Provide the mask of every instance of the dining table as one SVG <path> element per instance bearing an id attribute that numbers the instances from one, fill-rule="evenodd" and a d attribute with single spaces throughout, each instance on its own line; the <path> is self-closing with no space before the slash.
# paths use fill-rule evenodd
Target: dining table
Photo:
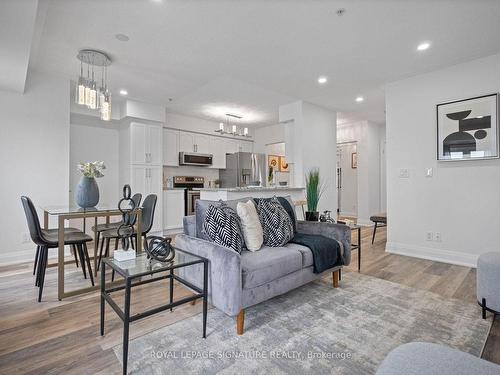
<path id="1" fill-rule="evenodd" d="M 122 213 L 116 205 L 100 205 L 90 208 L 83 208 L 76 206 L 66 205 L 68 206 L 45 206 L 39 207 L 44 211 L 43 229 L 49 229 L 49 224 L 50 218 L 57 218 L 58 240 L 58 250 L 57 263 L 48 265 L 48 267 L 58 267 L 58 300 L 86 293 L 99 289 L 98 278 L 94 278 L 96 281 L 96 285 L 87 287 L 80 288 L 69 291 L 65 291 L 65 265 L 75 263 L 73 260 L 65 261 L 64 246 L 64 230 L 66 221 L 83 219 L 83 230 L 85 233 L 86 227 L 87 219 L 91 219 L 96 228 L 99 218 L 104 218 L 106 223 L 110 224 L 110 218 L 116 216 L 122 216 Z M 97 254 L 98 236 L 97 231 L 94 231 L 94 246 L 93 263 L 94 267 L 92 271 L 97 277 L 97 263 L 98 259 Z M 140 229 L 142 226 L 142 211 L 139 206 L 132 211 L 136 214 L 136 233 L 140 233 Z M 137 241 L 136 253 L 142 253 L 142 241 Z"/>

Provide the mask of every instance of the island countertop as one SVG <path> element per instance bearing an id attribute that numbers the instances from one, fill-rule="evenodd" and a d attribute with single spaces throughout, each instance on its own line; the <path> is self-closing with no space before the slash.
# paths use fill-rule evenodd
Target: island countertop
<path id="1" fill-rule="evenodd" d="M 246 198 L 271 198 L 275 196 L 283 196 L 281 197 L 290 196 L 294 200 L 303 200 L 305 196 L 305 189 L 298 187 L 287 187 L 276 186 L 274 187 L 258 187 L 236 188 L 215 188 L 195 189 L 200 191 L 200 199 L 205 200 L 216 201 L 221 200 L 225 201 Z"/>
<path id="2" fill-rule="evenodd" d="M 306 188 L 300 187 L 278 186 L 272 187 L 245 187 L 223 188 L 195 188 L 192 190 L 200 191 L 221 192 L 219 191 L 232 192 L 248 192 L 257 191 L 255 192 L 264 191 L 275 191 L 298 190 L 303 190 Z"/>

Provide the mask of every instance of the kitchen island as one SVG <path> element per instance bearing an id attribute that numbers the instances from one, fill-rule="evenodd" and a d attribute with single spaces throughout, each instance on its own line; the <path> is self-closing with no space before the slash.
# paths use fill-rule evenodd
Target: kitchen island
<path id="1" fill-rule="evenodd" d="M 305 189 L 297 187 L 246 187 L 244 188 L 205 188 L 195 189 L 200 191 L 200 199 L 205 200 L 210 200 L 215 201 L 222 200 L 224 201 L 245 198 L 270 198 L 276 196 L 282 196 L 280 197 L 291 196 L 292 200 L 296 201 L 305 199 Z"/>

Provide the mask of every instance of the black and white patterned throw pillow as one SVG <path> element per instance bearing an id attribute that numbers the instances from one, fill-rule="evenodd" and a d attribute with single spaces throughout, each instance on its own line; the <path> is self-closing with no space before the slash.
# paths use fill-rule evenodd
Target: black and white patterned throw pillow
<path id="1" fill-rule="evenodd" d="M 258 201 L 258 207 L 257 207 L 264 234 L 264 242 L 267 246 L 274 247 L 279 247 L 283 246 L 293 238 L 294 234 L 293 224 L 288 213 L 280 203 L 278 199 L 275 197 L 270 200 L 265 200 L 263 199 Z"/>
<path id="2" fill-rule="evenodd" d="M 205 219 L 203 223 L 203 229 L 206 235 L 215 243 L 222 246 L 230 248 L 239 253 L 241 253 L 244 245 L 244 241 L 239 217 L 235 211 L 224 203 L 221 200 L 218 205 L 210 205 L 207 209 Z"/>

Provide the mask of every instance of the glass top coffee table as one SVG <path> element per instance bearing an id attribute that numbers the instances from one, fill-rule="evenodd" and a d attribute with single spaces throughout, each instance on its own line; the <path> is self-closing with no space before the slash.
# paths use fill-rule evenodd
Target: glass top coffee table
<path id="1" fill-rule="evenodd" d="M 203 298 L 203 318 L 202 337 L 206 338 L 207 305 L 208 287 L 208 260 L 182 250 L 175 248 L 175 256 L 170 262 L 163 262 L 146 258 L 148 254 L 142 253 L 132 260 L 118 261 L 112 258 L 103 259 L 101 274 L 100 334 L 104 336 L 105 302 L 109 304 L 121 319 L 124 325 L 123 336 L 123 374 L 127 373 L 128 346 L 129 336 L 129 323 L 169 309 L 171 312 L 174 307 Z M 170 284 L 169 303 L 130 316 L 130 300 L 132 288 L 169 278 Z M 203 287 L 200 288 L 185 280 L 174 273 L 175 269 L 195 266 L 203 263 Z M 110 267 L 115 272 L 123 277 L 125 284 L 115 287 L 106 288 L 106 267 Z M 184 285 L 195 292 L 195 294 L 173 302 L 174 280 Z M 125 289 L 124 310 L 120 308 L 111 296 L 111 293 Z"/>

